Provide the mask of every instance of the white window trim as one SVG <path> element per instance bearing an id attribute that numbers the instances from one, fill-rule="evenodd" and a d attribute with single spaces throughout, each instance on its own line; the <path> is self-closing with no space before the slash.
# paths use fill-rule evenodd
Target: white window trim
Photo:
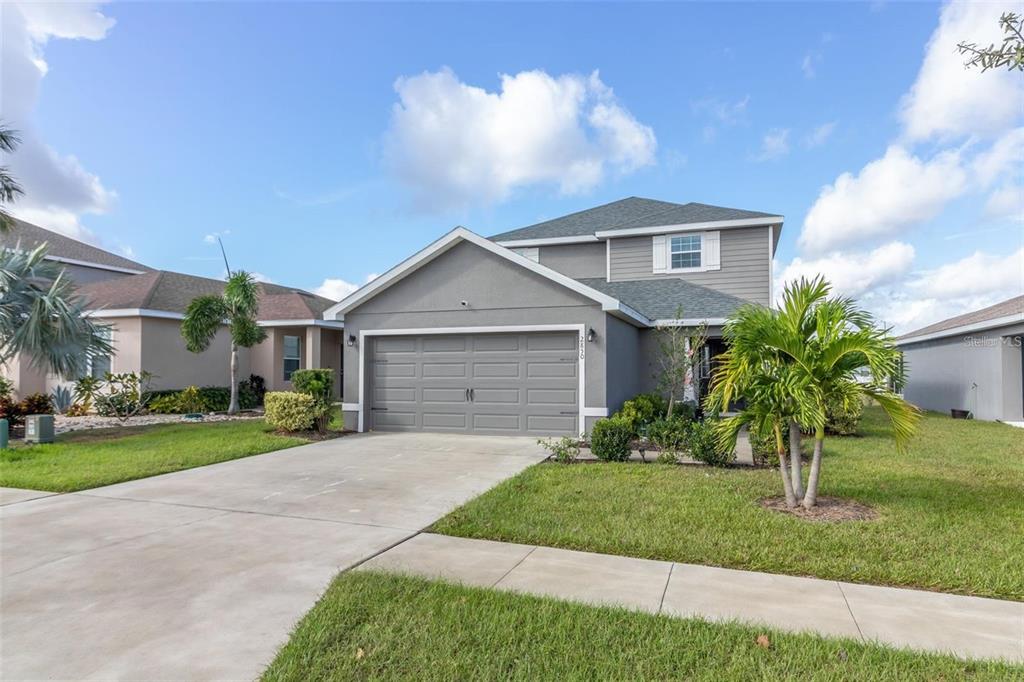
<path id="1" fill-rule="evenodd" d="M 682 236 L 677 233 L 662 234 L 652 236 L 652 251 L 653 257 L 652 270 L 653 274 L 681 274 L 717 271 L 721 269 L 721 237 L 719 231 L 706 231 L 698 233 L 700 240 L 701 265 L 696 267 L 671 268 L 671 241 L 673 237 Z"/>
<path id="2" fill-rule="evenodd" d="M 366 338 L 381 336 L 412 336 L 450 334 L 510 333 L 525 333 L 543 331 L 576 331 L 579 351 L 578 358 L 578 427 L 580 435 L 585 433 L 586 417 L 596 417 L 607 416 L 607 407 L 586 407 L 586 325 L 580 324 L 549 325 L 476 326 L 458 327 L 360 330 L 358 344 L 358 402 L 356 406 L 358 410 L 358 432 L 365 432 L 366 388 Z"/>
<path id="3" fill-rule="evenodd" d="M 704 260 L 704 235 L 701 233 L 697 235 L 682 235 L 676 234 L 670 235 L 666 235 L 666 273 L 677 273 L 700 272 L 706 271 Z M 671 266 L 673 253 L 672 244 L 673 239 L 684 236 L 699 236 L 698 247 L 696 251 L 689 250 L 678 253 L 699 253 L 701 265 L 675 268 Z"/>

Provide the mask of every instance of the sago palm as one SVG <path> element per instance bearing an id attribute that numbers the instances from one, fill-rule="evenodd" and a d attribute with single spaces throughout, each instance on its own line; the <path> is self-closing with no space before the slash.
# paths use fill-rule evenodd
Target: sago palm
<path id="1" fill-rule="evenodd" d="M 256 318 L 259 305 L 259 285 L 249 272 L 237 271 L 229 276 L 222 295 L 206 295 L 197 297 L 190 302 L 181 326 L 181 332 L 189 351 L 196 353 L 206 351 L 222 326 L 228 323 L 231 342 L 230 368 L 231 384 L 230 402 L 228 412 L 233 414 L 239 411 L 238 394 L 238 347 L 250 348 L 266 339 L 266 331 L 258 325 Z"/>
<path id="2" fill-rule="evenodd" d="M 62 265 L 46 259 L 46 245 L 40 245 L 28 253 L 19 248 L 0 250 L 0 362 L 9 360 L 19 353 L 28 358 L 33 366 L 70 379 L 77 378 L 84 373 L 92 359 L 112 353 L 107 326 L 84 316 L 86 301 L 76 294 L 73 282 L 67 278 Z"/>

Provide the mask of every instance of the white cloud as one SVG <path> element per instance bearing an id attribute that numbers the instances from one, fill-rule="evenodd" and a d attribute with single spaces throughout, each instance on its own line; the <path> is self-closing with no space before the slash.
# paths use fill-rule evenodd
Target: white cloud
<path id="1" fill-rule="evenodd" d="M 801 63 L 801 69 L 805 77 L 806 78 L 811 79 L 815 77 L 816 73 L 816 64 L 821 60 L 821 56 L 820 52 L 812 51 L 807 53 L 806 53 Z"/>
<path id="2" fill-rule="evenodd" d="M 804 137 L 804 145 L 809 148 L 817 147 L 822 145 L 830 138 L 839 122 L 837 120 L 820 124 Z"/>
<path id="3" fill-rule="evenodd" d="M 101 14 L 96 3 L 35 3 L 31 4 L 6 4 L 0 14 L 0 60 L 3 64 L 3 77 L 0 81 L 0 99 L 3 103 L 4 122 L 18 130 L 22 141 L 17 151 L 3 159 L 26 192 L 14 205 L 11 211 L 26 220 L 80 239 L 90 240 L 93 236 L 80 224 L 81 215 L 103 213 L 111 209 L 117 197 L 115 192 L 105 187 L 99 177 L 85 169 L 76 156 L 60 154 L 45 143 L 31 122 L 41 83 L 48 69 L 42 50 L 50 39 L 77 39 L 102 40 L 115 21 Z"/>
<path id="4" fill-rule="evenodd" d="M 1021 178 L 1021 169 L 1024 164 L 1024 127 L 1019 127 L 1011 130 L 995 141 L 990 148 L 977 154 L 971 162 L 971 167 L 975 175 L 976 180 L 984 187 L 990 186 L 1002 177 L 1011 180 Z"/>
<path id="5" fill-rule="evenodd" d="M 318 295 L 336 301 L 340 301 L 363 285 L 351 283 L 343 279 L 331 278 L 327 278 L 313 291 Z M 365 279 L 364 284 L 368 283 L 380 276 L 376 273 L 370 273 Z"/>
<path id="6" fill-rule="evenodd" d="M 1020 116 L 1024 82 L 1017 73 L 996 69 L 984 73 L 964 67 L 965 57 L 956 51 L 956 45 L 963 41 L 986 45 L 1003 42 L 1003 35 L 997 23 L 1002 12 L 1018 10 L 1014 3 L 984 2 L 951 2 L 942 9 L 939 24 L 926 47 L 924 61 L 914 84 L 901 103 L 901 116 L 907 137 L 913 140 L 959 136 L 996 134 L 1016 124 Z"/>
<path id="7" fill-rule="evenodd" d="M 841 174 L 832 185 L 825 186 L 806 217 L 798 244 L 812 253 L 821 253 L 856 241 L 893 235 L 909 225 L 931 219 L 941 211 L 947 202 L 963 193 L 967 184 L 967 174 L 961 166 L 959 152 L 945 151 L 924 162 L 900 146 L 894 145 L 888 148 L 884 156 L 867 164 L 856 176 L 850 173 Z"/>
<path id="8" fill-rule="evenodd" d="M 765 161 L 778 158 L 789 153 L 789 139 L 790 129 L 775 129 L 769 130 L 764 136 L 763 135 L 761 149 L 755 160 L 761 161 Z"/>
<path id="9" fill-rule="evenodd" d="M 985 212 L 988 217 L 995 219 L 1007 218 L 1024 223 L 1024 185 L 1008 183 L 994 191 L 988 198 L 985 205 Z"/>
<path id="10" fill-rule="evenodd" d="M 655 162 L 656 141 L 652 129 L 636 120 L 620 103 L 595 72 L 588 77 L 576 75 L 551 76 L 541 70 L 501 76 L 501 91 L 492 92 L 461 82 L 450 69 L 396 80 L 395 87 L 401 101 L 394 106 L 385 144 L 385 159 L 401 180 L 412 188 L 421 207 L 446 208 L 500 202 L 517 189 L 533 185 L 555 185 L 565 194 L 587 191 L 601 182 L 608 171 L 626 173 Z"/>
<path id="11" fill-rule="evenodd" d="M 782 271 L 777 278 L 775 287 L 776 297 L 780 296 L 785 284 L 803 278 L 810 279 L 820 274 L 830 282 L 836 292 L 850 296 L 858 296 L 876 287 L 897 282 L 906 276 L 915 258 L 915 249 L 907 243 L 896 241 L 884 245 L 869 252 L 837 252 L 815 259 L 794 258 Z"/>
<path id="12" fill-rule="evenodd" d="M 203 242 L 207 244 L 218 244 L 218 239 L 225 237 L 231 234 L 231 230 L 224 230 L 222 231 L 218 231 L 206 234 L 203 238 Z"/>
<path id="13" fill-rule="evenodd" d="M 1005 256 L 992 255 L 979 251 L 958 261 L 945 264 L 935 269 L 921 274 L 907 284 L 909 290 L 927 298 L 948 299 L 988 294 L 1004 294 L 1008 297 L 1024 289 L 1024 246 Z"/>
<path id="14" fill-rule="evenodd" d="M 734 102 L 729 102 L 716 97 L 710 97 L 691 102 L 691 109 L 694 114 L 712 118 L 716 123 L 705 125 L 702 130 L 702 137 L 705 142 L 712 143 L 717 137 L 719 127 L 729 127 L 734 126 L 745 121 L 747 108 L 750 102 L 750 94 Z"/>

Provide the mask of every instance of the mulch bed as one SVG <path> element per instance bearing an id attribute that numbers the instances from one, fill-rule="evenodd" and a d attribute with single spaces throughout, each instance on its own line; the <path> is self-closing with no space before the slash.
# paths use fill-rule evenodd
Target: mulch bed
<path id="1" fill-rule="evenodd" d="M 789 514 L 809 521 L 830 522 L 857 521 L 869 521 L 878 518 L 878 514 L 873 508 L 852 500 L 834 497 L 817 497 L 817 506 L 809 510 L 801 506 L 791 509 L 786 506 L 786 502 L 784 496 L 777 496 L 760 499 L 760 505 L 764 508 L 783 513 Z"/>

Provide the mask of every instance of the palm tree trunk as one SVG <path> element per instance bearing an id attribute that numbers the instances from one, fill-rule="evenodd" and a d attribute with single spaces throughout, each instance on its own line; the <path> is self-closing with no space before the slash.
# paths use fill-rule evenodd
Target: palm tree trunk
<path id="1" fill-rule="evenodd" d="M 781 429 L 777 423 L 775 427 L 776 445 L 779 461 L 779 468 L 783 483 L 784 491 L 787 507 L 794 508 L 797 506 L 797 501 L 787 469 L 788 468 L 785 445 L 782 436 Z"/>
<path id="2" fill-rule="evenodd" d="M 816 504 L 821 461 L 823 449 L 824 432 L 823 428 L 817 428 L 815 434 L 815 442 L 813 456 L 810 468 L 809 477 L 806 492 L 803 501 L 803 506 L 807 509 L 813 508 Z"/>
<path id="3" fill-rule="evenodd" d="M 801 435 L 800 428 L 796 421 L 791 419 L 789 426 L 790 463 L 792 486 L 794 494 L 797 498 L 804 496 L 804 490 L 802 481 L 801 458 Z"/>
<path id="4" fill-rule="evenodd" d="M 238 369 L 238 349 L 236 344 L 232 343 L 231 350 L 231 356 L 230 373 L 231 379 L 230 402 L 228 410 L 228 414 L 235 414 L 239 411 L 238 392 L 238 381 L 237 377 Z"/>

